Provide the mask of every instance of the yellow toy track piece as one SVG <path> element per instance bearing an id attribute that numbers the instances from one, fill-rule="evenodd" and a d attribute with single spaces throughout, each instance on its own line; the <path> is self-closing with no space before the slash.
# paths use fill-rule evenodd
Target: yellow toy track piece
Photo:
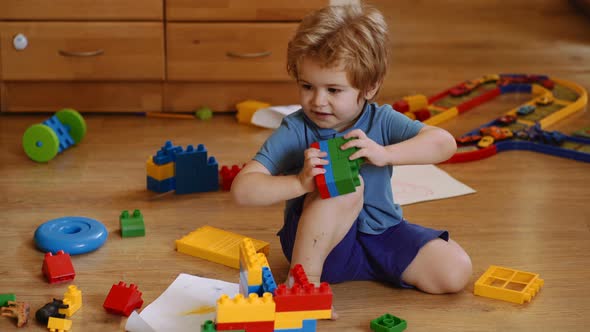
<path id="1" fill-rule="evenodd" d="M 234 268 L 239 269 L 239 247 L 242 240 L 247 237 L 241 235 L 209 226 L 204 226 L 199 228 L 180 239 L 176 241 L 176 251 L 215 262 Z M 262 253 L 268 257 L 269 251 L 269 243 L 263 241 L 252 239 L 257 253 Z"/>
<path id="2" fill-rule="evenodd" d="M 496 266 L 491 265 L 488 269 L 475 283 L 474 292 L 475 295 L 497 299 L 520 304 L 530 301 L 537 293 L 544 283 L 543 279 L 540 279 L 538 274 L 516 270 L 504 267 Z"/>

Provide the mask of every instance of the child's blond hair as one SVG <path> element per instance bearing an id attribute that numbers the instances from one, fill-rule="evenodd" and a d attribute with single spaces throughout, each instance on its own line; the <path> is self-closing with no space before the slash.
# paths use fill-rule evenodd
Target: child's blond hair
<path id="1" fill-rule="evenodd" d="M 287 70 L 292 77 L 298 79 L 299 67 L 303 58 L 308 57 L 312 58 L 323 66 L 328 68 L 339 65 L 343 65 L 351 85 L 360 91 L 359 99 L 374 88 L 379 88 L 387 72 L 389 53 L 388 28 L 384 18 L 378 10 L 372 7 L 357 5 L 347 5 L 343 6 L 329 6 L 307 15 L 302 21 L 295 35 L 288 44 L 287 59 Z"/>

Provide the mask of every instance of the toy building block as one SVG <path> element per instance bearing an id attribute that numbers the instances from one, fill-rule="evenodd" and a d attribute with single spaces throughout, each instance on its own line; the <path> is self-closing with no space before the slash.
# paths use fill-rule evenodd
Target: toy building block
<path id="1" fill-rule="evenodd" d="M 298 320 L 302 321 L 306 319 L 331 319 L 332 315 L 332 310 L 331 309 L 327 310 L 313 310 L 299 311 L 295 311 L 275 312 L 275 321 L 293 321 Z"/>
<path id="2" fill-rule="evenodd" d="M 16 301 L 16 297 L 15 294 L 0 294 L 0 307 L 3 307 L 8 305 L 8 301 Z"/>
<path id="3" fill-rule="evenodd" d="M 66 253 L 65 254 L 63 250 L 59 250 L 56 255 L 52 255 L 52 253 L 46 253 L 43 261 L 42 271 L 50 283 L 55 283 L 71 281 L 75 278 L 75 273 L 73 265 L 71 261 L 70 255 Z"/>
<path id="4" fill-rule="evenodd" d="M 164 193 L 175 190 L 176 188 L 176 178 L 170 178 L 162 180 L 157 180 L 147 175 L 146 180 L 146 186 L 148 190 L 153 191 L 157 193 Z"/>
<path id="5" fill-rule="evenodd" d="M 209 226 L 204 226 L 199 228 L 180 239 L 175 241 L 177 251 L 183 253 L 208 260 L 238 269 L 240 268 L 239 263 L 239 248 L 240 242 L 246 237 L 244 236 Z M 269 243 L 262 241 L 253 239 L 252 241 L 258 253 L 264 253 L 267 257 L 269 253 Z"/>
<path id="6" fill-rule="evenodd" d="M 544 285 L 544 280 L 539 278 L 538 274 L 520 271 L 504 267 L 491 265 L 488 269 L 475 283 L 474 294 L 477 295 L 506 301 L 521 304 L 525 302 L 530 302 L 539 290 Z"/>
<path id="7" fill-rule="evenodd" d="M 128 288 L 125 283 L 121 281 L 117 284 L 113 285 L 103 305 L 107 312 L 123 315 L 128 317 L 133 310 L 141 308 L 143 301 L 141 297 L 142 293 L 138 290 L 136 285 L 130 284 Z"/>
<path id="8" fill-rule="evenodd" d="M 217 301 L 216 324 L 224 323 L 259 322 L 275 321 L 275 303 L 272 294 L 266 293 L 261 297 L 254 293 L 252 293 L 246 298 L 241 294 L 235 295 L 234 299 L 230 299 L 226 294 L 222 295 Z"/>
<path id="9" fill-rule="evenodd" d="M 181 151 L 176 154 L 175 170 L 176 184 L 176 194 L 186 194 L 200 192 L 209 192 L 219 190 L 219 169 L 218 164 L 214 157 L 207 157 L 207 150 L 203 144 L 199 144 L 196 150 L 192 145 L 188 145 L 185 151 Z"/>
<path id="10" fill-rule="evenodd" d="M 143 217 L 139 209 L 135 209 L 131 217 L 126 209 L 121 214 L 119 220 L 120 220 L 121 236 L 124 237 L 134 237 L 145 236 L 145 227 Z"/>
<path id="11" fill-rule="evenodd" d="M 146 172 L 147 176 L 159 181 L 174 177 L 175 175 L 175 163 L 173 162 L 165 163 L 167 164 L 158 165 L 154 163 L 153 157 L 149 157 L 146 162 Z"/>
<path id="12" fill-rule="evenodd" d="M 279 285 L 275 292 L 274 300 L 275 300 L 277 312 L 292 311 L 326 310 L 331 310 L 333 299 L 333 294 L 328 283 L 321 283 L 319 287 L 315 287 L 313 284 L 309 283 L 303 286 L 297 283 L 289 289 L 283 284 Z"/>
<path id="13" fill-rule="evenodd" d="M 262 292 L 265 293 L 269 293 L 274 294 L 277 287 L 274 277 L 271 272 L 270 268 L 266 266 L 262 268 L 262 285 L 263 289 Z"/>
<path id="14" fill-rule="evenodd" d="M 297 328 L 277 328 L 275 324 L 275 331 L 278 332 L 316 332 L 317 325 L 317 321 L 313 319 L 304 319 L 302 322 L 301 327 Z"/>
<path id="15" fill-rule="evenodd" d="M 6 317 L 17 318 L 17 327 L 23 327 L 28 321 L 30 311 L 30 307 L 28 303 L 23 302 L 7 301 L 7 306 L 2 306 L 0 309 L 0 315 Z"/>
<path id="16" fill-rule="evenodd" d="M 63 304 L 68 306 L 65 308 L 59 308 L 59 313 L 67 316 L 65 317 L 70 317 L 81 308 L 82 304 L 82 292 L 74 285 L 68 286 L 68 290 L 64 293 L 64 297 Z"/>
<path id="17" fill-rule="evenodd" d="M 236 104 L 237 113 L 236 117 L 239 123 L 244 123 L 249 124 L 255 112 L 260 109 L 267 108 L 271 106 L 270 104 L 258 101 L 252 100 L 247 100 Z"/>
<path id="18" fill-rule="evenodd" d="M 262 268 L 270 266 L 269 265 L 265 255 L 261 253 L 257 253 L 254 244 L 250 238 L 244 238 L 241 242 L 239 247 L 240 267 L 240 275 L 245 277 L 240 279 L 244 279 L 246 289 L 250 286 L 257 286 L 262 287 Z"/>
<path id="19" fill-rule="evenodd" d="M 224 323 L 217 323 L 216 326 L 217 331 L 230 331 L 234 332 L 238 330 L 249 332 L 275 332 L 274 325 L 274 321 L 266 321 L 264 322 L 246 322 Z"/>
<path id="20" fill-rule="evenodd" d="M 227 166 L 222 166 L 221 171 L 220 169 L 219 175 L 221 179 L 221 189 L 225 191 L 229 191 L 233 182 L 233 181 L 242 168 L 237 165 L 232 165 L 231 168 Z"/>
<path id="21" fill-rule="evenodd" d="M 162 165 L 177 161 L 176 160 L 176 154 L 182 151 L 182 147 L 173 145 L 172 141 L 166 141 L 164 145 L 156 153 L 153 157 L 153 162 L 157 165 Z"/>
<path id="22" fill-rule="evenodd" d="M 311 146 L 327 153 L 329 164 L 320 166 L 326 170 L 326 173 L 315 176 L 316 185 L 322 198 L 335 197 L 356 191 L 356 187 L 360 185 L 359 172 L 362 159 L 349 160 L 350 155 L 357 151 L 357 147 L 341 151 L 340 146 L 349 141 L 341 137 L 337 137 L 332 139 L 324 141 L 314 142 Z"/>
<path id="23" fill-rule="evenodd" d="M 218 331 L 216 330 L 214 322 L 210 320 L 206 320 L 202 326 L 201 324 L 201 332 L 214 332 Z"/>
<path id="24" fill-rule="evenodd" d="M 66 332 L 70 330 L 72 326 L 72 321 L 67 319 L 52 317 L 50 317 L 47 326 L 50 332 Z"/>
<path id="25" fill-rule="evenodd" d="M 404 331 L 407 327 L 407 322 L 404 320 L 390 314 L 385 314 L 377 318 L 370 321 L 370 327 L 371 331 L 378 332 L 399 332 Z"/>
<path id="26" fill-rule="evenodd" d="M 62 309 L 67 309 L 69 306 L 63 303 L 63 301 L 58 299 L 53 299 L 53 301 L 46 304 L 42 307 L 36 311 L 35 317 L 37 321 L 43 324 L 47 324 L 50 317 L 63 318 L 67 316 L 58 312 Z"/>

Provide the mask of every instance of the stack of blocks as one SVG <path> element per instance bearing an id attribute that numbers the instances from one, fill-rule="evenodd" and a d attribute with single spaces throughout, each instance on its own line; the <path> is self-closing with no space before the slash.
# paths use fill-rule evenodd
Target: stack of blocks
<path id="1" fill-rule="evenodd" d="M 311 143 L 311 147 L 318 149 L 327 153 L 327 158 L 330 164 L 319 166 L 324 168 L 327 172 L 315 176 L 315 182 L 321 197 L 324 199 L 350 193 L 355 191 L 357 186 L 360 186 L 359 172 L 362 159 L 349 160 L 349 157 L 359 149 L 353 148 L 342 150 L 339 147 L 349 140 L 342 137 L 337 137 L 333 139 Z"/>
<path id="2" fill-rule="evenodd" d="M 232 299 L 223 294 L 217 301 L 216 322 L 208 321 L 202 326 L 202 331 L 234 331 L 257 332 L 316 332 L 316 319 L 331 319 L 333 294 L 328 283 L 323 283 L 318 287 L 309 282 L 301 265 L 297 265 L 290 271 L 290 277 L 294 285 L 290 288 L 283 284 L 277 287 L 265 256 L 256 252 L 252 240 L 246 237 L 240 244 L 240 293 Z"/>
<path id="3" fill-rule="evenodd" d="M 64 295 L 64 299 L 65 300 L 61 301 L 62 305 L 58 310 L 59 315 L 53 316 L 48 317 L 47 328 L 51 331 L 61 331 L 65 332 L 70 330 L 72 327 L 73 321 L 64 317 L 70 318 L 81 308 L 82 304 L 82 292 L 74 285 L 69 285 L 68 289 Z"/>
<path id="4" fill-rule="evenodd" d="M 163 147 L 153 156 L 148 159 L 146 163 L 147 179 L 147 189 L 153 191 L 160 193 L 167 192 L 173 190 L 178 194 L 186 194 L 198 192 L 204 192 L 217 191 L 219 188 L 219 183 L 218 164 L 214 157 L 208 157 L 206 147 L 200 143 L 196 149 L 191 145 L 188 145 L 185 151 L 179 146 L 174 146 L 171 141 L 167 141 Z"/>

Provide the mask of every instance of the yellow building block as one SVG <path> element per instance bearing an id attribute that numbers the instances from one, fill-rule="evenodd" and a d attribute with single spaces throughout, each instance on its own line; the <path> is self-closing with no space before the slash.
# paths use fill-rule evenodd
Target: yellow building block
<path id="1" fill-rule="evenodd" d="M 241 102 L 236 105 L 237 112 L 236 117 L 239 123 L 245 123 L 250 124 L 254 113 L 260 109 L 267 108 L 271 106 L 270 104 L 258 101 L 252 100 L 248 100 Z"/>
<path id="2" fill-rule="evenodd" d="M 146 162 L 146 169 L 147 175 L 159 181 L 167 179 L 175 176 L 175 163 L 171 162 L 163 165 L 158 165 L 153 162 L 153 158 L 150 156 Z"/>
<path id="3" fill-rule="evenodd" d="M 403 97 L 403 99 L 407 102 L 409 107 L 409 111 L 411 112 L 422 109 L 427 108 L 428 104 L 428 99 L 425 95 L 421 95 L 417 94 L 419 95 L 414 95 Z"/>
<path id="4" fill-rule="evenodd" d="M 247 276 L 247 282 L 249 286 L 254 286 L 262 284 L 262 266 L 270 267 L 266 257 L 263 253 L 257 253 L 256 249 L 253 242 L 251 238 L 244 238 L 241 242 L 239 247 L 240 259 L 240 271 Z"/>
<path id="5" fill-rule="evenodd" d="M 543 279 L 540 279 L 538 274 L 520 271 L 504 267 L 496 266 L 491 265 L 488 269 L 475 283 L 474 294 L 477 295 L 506 301 L 521 304 L 528 302 L 535 296 L 544 283 Z"/>
<path id="6" fill-rule="evenodd" d="M 293 321 L 298 320 L 302 321 L 306 319 L 330 319 L 332 315 L 332 309 L 327 309 L 325 310 L 316 310 L 300 311 L 278 312 L 275 313 L 275 321 Z"/>
<path id="7" fill-rule="evenodd" d="M 50 332 L 66 332 L 70 330 L 72 326 L 72 322 L 71 320 L 53 317 L 49 317 L 49 319 L 47 327 L 48 328 Z"/>
<path id="8" fill-rule="evenodd" d="M 256 293 L 252 293 L 246 298 L 241 294 L 235 295 L 234 299 L 230 299 L 226 294 L 222 295 L 217 301 L 216 323 L 247 322 L 253 322 L 274 321 L 276 305 L 271 293 L 264 293 L 262 297 L 259 297 Z"/>
<path id="9" fill-rule="evenodd" d="M 303 326 L 303 320 L 299 319 L 292 320 L 284 318 L 280 317 L 282 318 L 275 317 L 274 328 L 275 330 L 280 329 L 301 329 Z M 275 315 L 276 317 L 276 312 Z"/>
<path id="10" fill-rule="evenodd" d="M 70 285 L 67 290 L 64 294 L 64 298 L 63 303 L 68 305 L 68 308 L 62 309 L 63 308 L 58 309 L 60 314 L 64 314 L 68 317 L 72 317 L 75 312 L 81 308 L 82 304 L 82 292 L 74 285 Z"/>
<path id="11" fill-rule="evenodd" d="M 182 253 L 216 262 L 234 268 L 239 269 L 239 243 L 246 237 L 244 236 L 209 226 L 204 226 L 199 228 L 180 239 L 175 241 L 177 251 Z M 257 252 L 262 253 L 268 256 L 269 252 L 269 243 L 262 241 L 253 239 L 252 241 L 255 247 Z"/>

